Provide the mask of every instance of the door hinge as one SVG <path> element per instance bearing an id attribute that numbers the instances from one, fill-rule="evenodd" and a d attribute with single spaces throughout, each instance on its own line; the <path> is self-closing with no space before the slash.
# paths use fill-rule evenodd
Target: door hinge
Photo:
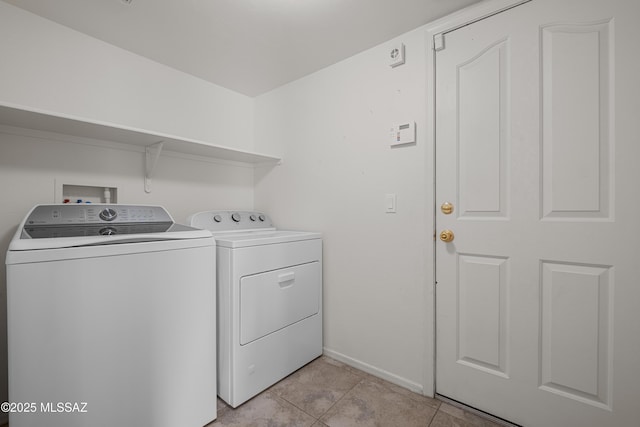
<path id="1" fill-rule="evenodd" d="M 433 40 L 434 44 L 434 49 L 436 52 L 444 49 L 445 47 L 444 33 L 440 33 L 435 35 L 434 36 Z"/>

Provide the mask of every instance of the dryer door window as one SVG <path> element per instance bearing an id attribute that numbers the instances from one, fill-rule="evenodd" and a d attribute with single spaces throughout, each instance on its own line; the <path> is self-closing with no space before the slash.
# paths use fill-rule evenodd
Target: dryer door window
<path id="1" fill-rule="evenodd" d="M 244 345 L 313 315 L 319 312 L 321 293 L 321 276 L 320 263 L 318 261 L 243 277 L 240 280 L 240 344 Z"/>

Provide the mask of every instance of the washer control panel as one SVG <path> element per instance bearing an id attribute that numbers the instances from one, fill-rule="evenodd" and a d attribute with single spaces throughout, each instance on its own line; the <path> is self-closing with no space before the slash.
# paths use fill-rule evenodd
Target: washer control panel
<path id="1" fill-rule="evenodd" d="M 88 205 L 74 204 L 61 204 L 57 205 L 38 205 L 31 211 L 24 224 L 21 234 L 21 239 L 35 239 L 92 236 L 107 236 L 127 234 L 137 234 L 160 233 L 178 230 L 181 226 L 176 225 L 167 211 L 159 206 L 121 205 L 108 205 L 92 204 Z"/>
<path id="2" fill-rule="evenodd" d="M 196 213 L 188 218 L 188 223 L 193 227 L 214 231 L 233 231 L 248 230 L 246 231 L 256 230 L 273 229 L 274 227 L 270 218 L 264 213 L 252 211 L 208 211 Z"/>
<path id="3" fill-rule="evenodd" d="M 88 205 L 78 204 L 62 204 L 58 205 L 39 205 L 34 208 L 25 222 L 26 226 L 80 225 L 108 223 L 128 224 L 135 223 L 162 223 L 173 222 L 172 218 L 166 210 L 159 206 L 119 205 L 108 205 L 92 204 Z"/>

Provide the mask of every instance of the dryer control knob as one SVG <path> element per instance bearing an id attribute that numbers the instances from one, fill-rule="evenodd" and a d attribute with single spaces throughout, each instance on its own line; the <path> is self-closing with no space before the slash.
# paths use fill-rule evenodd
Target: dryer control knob
<path id="1" fill-rule="evenodd" d="M 255 214 L 251 214 L 249 218 L 250 218 L 251 221 L 256 221 L 257 218 Z"/>
<path id="2" fill-rule="evenodd" d="M 110 208 L 106 208 L 100 212 L 99 215 L 100 218 L 105 221 L 112 221 L 117 217 L 117 213 L 114 209 Z"/>
<path id="3" fill-rule="evenodd" d="M 231 217 L 234 222 L 240 222 L 241 218 L 240 214 L 238 213 L 233 213 Z"/>
<path id="4" fill-rule="evenodd" d="M 265 215 L 261 214 L 260 216 L 259 214 L 259 220 L 261 221 L 265 221 L 266 217 L 265 219 Z"/>
<path id="5" fill-rule="evenodd" d="M 215 215 L 213 218 L 213 220 L 217 223 L 221 222 L 222 221 L 222 217 L 219 215 Z"/>

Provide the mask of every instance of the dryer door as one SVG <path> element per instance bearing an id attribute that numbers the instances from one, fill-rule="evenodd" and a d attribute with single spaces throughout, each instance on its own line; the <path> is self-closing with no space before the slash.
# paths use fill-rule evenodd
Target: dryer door
<path id="1" fill-rule="evenodd" d="M 320 308 L 321 288 L 321 267 L 318 261 L 284 268 L 272 271 L 242 277 L 240 281 L 240 344 L 244 345 L 313 315 L 317 314 Z"/>

